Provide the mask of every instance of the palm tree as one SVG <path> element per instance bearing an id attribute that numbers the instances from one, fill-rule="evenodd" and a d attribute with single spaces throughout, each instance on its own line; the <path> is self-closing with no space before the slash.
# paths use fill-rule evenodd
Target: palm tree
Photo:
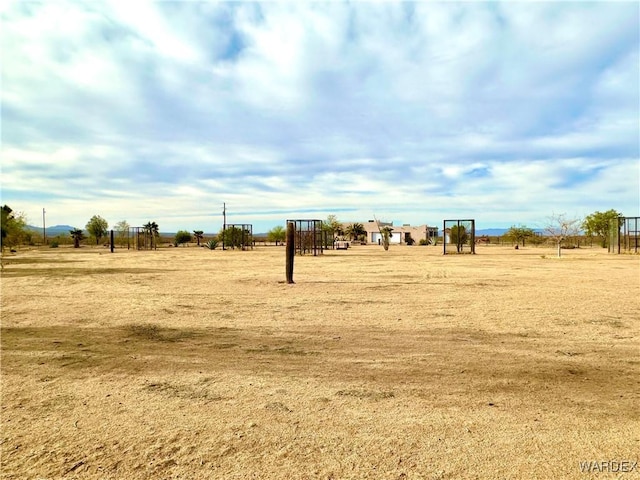
<path id="1" fill-rule="evenodd" d="M 74 243 L 74 248 L 79 248 L 80 246 L 80 242 L 84 237 L 83 232 L 81 229 L 75 228 L 71 230 L 70 229 L 70 234 L 73 239 Z"/>
<path id="2" fill-rule="evenodd" d="M 147 246 L 147 236 L 152 237 L 152 224 L 153 223 L 149 222 L 143 225 L 144 234 L 145 232 L 144 239 L 144 247 L 146 250 Z"/>
<path id="3" fill-rule="evenodd" d="M 345 229 L 345 234 L 351 238 L 351 240 L 357 240 L 366 235 L 366 231 L 361 223 L 352 223 Z"/>
<path id="4" fill-rule="evenodd" d="M 193 233 L 197 241 L 197 245 L 200 246 L 200 241 L 203 237 L 203 231 L 199 230 L 194 230 Z"/>
<path id="5" fill-rule="evenodd" d="M 159 236 L 159 227 L 157 223 L 155 222 L 148 222 L 147 224 L 143 225 L 143 229 L 144 229 L 146 233 L 148 233 L 150 237 L 151 243 L 150 247 L 153 248 L 157 248 L 157 243 L 153 241 Z"/>
<path id="6" fill-rule="evenodd" d="M 355 239 L 361 239 L 365 237 L 366 237 L 367 233 L 362 223 L 356 223 L 352 224 L 352 232 L 355 236 Z"/>

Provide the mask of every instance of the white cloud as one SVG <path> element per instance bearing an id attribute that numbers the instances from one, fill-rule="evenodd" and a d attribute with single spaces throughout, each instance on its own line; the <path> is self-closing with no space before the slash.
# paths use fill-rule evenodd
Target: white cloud
<path id="1" fill-rule="evenodd" d="M 485 222 L 517 223 L 558 210 L 606 209 L 637 210 L 638 174 L 638 164 L 640 88 L 637 7 L 623 3 L 332 3 L 114 2 L 14 3 L 2 9 L 2 201 L 31 212 L 64 210 L 69 219 L 60 222 L 82 224 L 93 214 L 104 212 L 117 221 L 128 215 L 145 222 L 152 217 L 167 225 L 177 225 L 181 218 L 204 222 L 225 200 L 248 221 L 254 211 L 259 221 L 280 221 L 297 211 L 371 216 L 372 211 L 405 221 L 433 222 L 456 211 L 478 216 Z"/>

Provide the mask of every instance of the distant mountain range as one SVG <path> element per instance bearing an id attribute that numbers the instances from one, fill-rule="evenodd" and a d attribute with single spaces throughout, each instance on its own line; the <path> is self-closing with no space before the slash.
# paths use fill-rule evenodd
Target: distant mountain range
<path id="1" fill-rule="evenodd" d="M 487 235 L 485 236 L 498 237 L 504 235 L 508 232 L 509 228 L 490 228 L 486 229 L 482 229 L 476 230 L 476 237 Z M 540 235 L 547 235 L 544 230 L 540 229 L 532 228 L 533 232 Z"/>
<path id="2" fill-rule="evenodd" d="M 501 228 L 489 228 L 487 229 L 477 229 L 476 232 L 476 236 L 501 236 L 505 234 L 508 230 L 509 229 Z"/>
<path id="3" fill-rule="evenodd" d="M 55 225 L 50 227 L 47 225 L 46 230 L 47 236 L 55 236 L 63 234 L 68 235 L 75 227 L 68 225 Z M 38 227 L 27 225 L 26 229 L 42 234 L 43 230 L 43 227 Z"/>

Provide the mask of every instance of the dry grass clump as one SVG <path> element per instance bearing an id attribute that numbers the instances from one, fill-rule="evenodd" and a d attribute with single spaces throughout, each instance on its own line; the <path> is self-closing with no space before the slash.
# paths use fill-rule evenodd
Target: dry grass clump
<path id="1" fill-rule="evenodd" d="M 138 340 L 143 340 L 163 342 L 174 342 L 192 338 L 198 335 L 198 333 L 190 330 L 170 328 L 163 328 L 155 324 L 133 324 L 126 327 L 132 336 Z"/>

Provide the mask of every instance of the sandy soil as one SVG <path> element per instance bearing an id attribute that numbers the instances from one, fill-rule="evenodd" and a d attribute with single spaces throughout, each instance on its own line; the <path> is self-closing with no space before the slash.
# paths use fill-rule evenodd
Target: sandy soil
<path id="1" fill-rule="evenodd" d="M 640 256 L 608 254 L 600 248 L 565 251 L 562 259 L 554 258 L 554 249 L 480 246 L 477 255 L 442 256 L 438 247 L 392 247 L 388 253 L 372 245 L 295 259 L 295 285 L 284 284 L 284 248 L 264 247 L 245 252 L 188 247 L 145 252 L 66 248 L 26 251 L 5 258 L 1 281 L 2 332 L 1 471 L 2 479 L 152 479 L 247 478 L 461 479 L 640 478 L 640 423 Z"/>

